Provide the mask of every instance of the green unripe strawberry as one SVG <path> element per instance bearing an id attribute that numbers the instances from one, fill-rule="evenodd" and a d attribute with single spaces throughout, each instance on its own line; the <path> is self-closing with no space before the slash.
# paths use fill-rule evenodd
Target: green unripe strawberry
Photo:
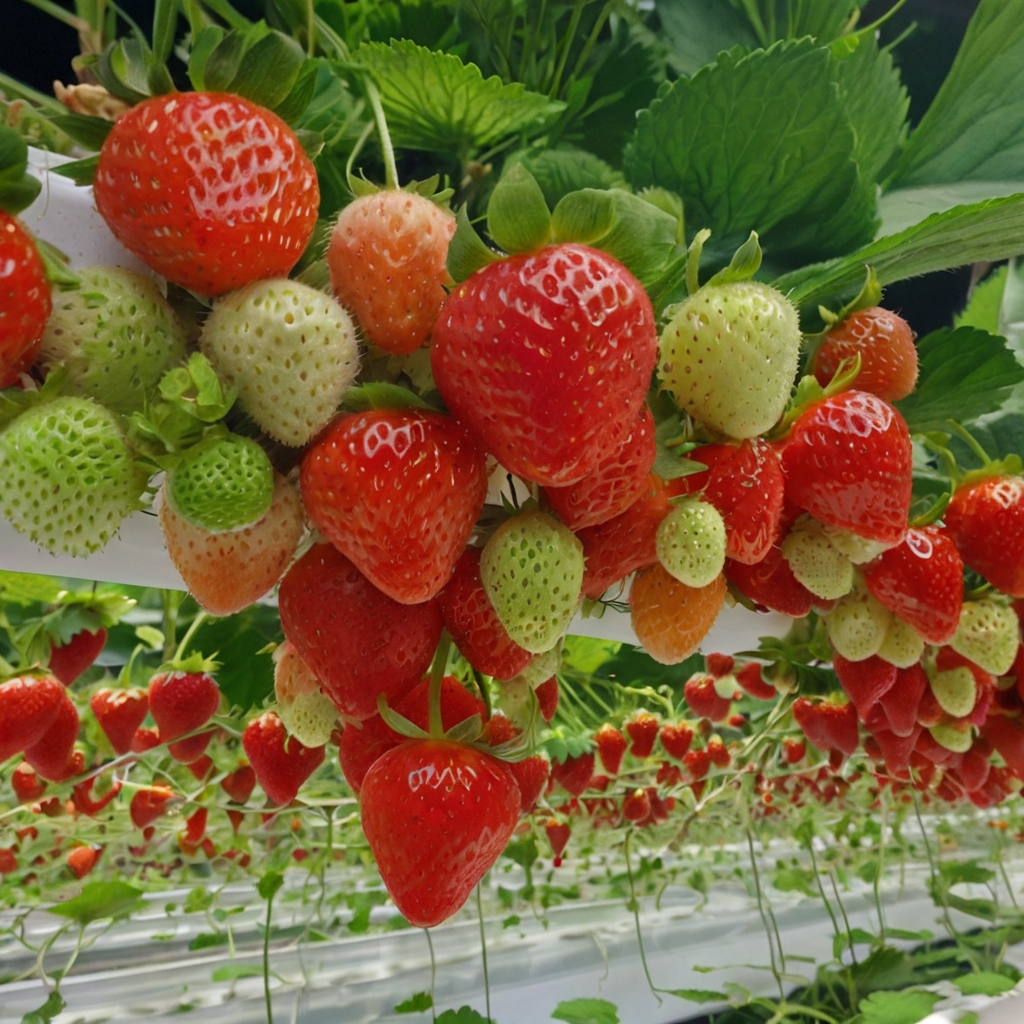
<path id="1" fill-rule="evenodd" d="M 827 524 L 823 524 L 822 528 L 825 535 L 834 548 L 843 554 L 855 565 L 861 565 L 872 561 L 893 545 L 884 543 L 860 536 L 842 528 Z"/>
<path id="2" fill-rule="evenodd" d="M 340 401 L 359 371 L 357 336 L 350 316 L 334 298 L 297 281 L 278 278 L 254 282 L 218 300 L 204 325 L 200 341 L 202 350 L 227 386 L 238 386 L 240 405 L 265 433 L 288 446 L 304 446 L 333 416 Z"/>
<path id="3" fill-rule="evenodd" d="M 697 589 L 707 586 L 715 580 L 724 568 L 727 538 L 724 520 L 718 510 L 709 503 L 696 498 L 684 500 L 675 505 L 661 523 L 656 534 L 656 552 L 660 563 L 671 576 L 688 586 Z"/>
<path id="4" fill-rule="evenodd" d="M 0 492 L 0 508 L 13 527 L 50 552 L 63 551 L 74 556 L 85 556 L 104 547 L 127 515 L 138 508 L 148 475 L 136 464 L 114 413 L 88 398 L 66 397 L 25 410 L 0 433 L 0 478 L 5 482 Z"/>
<path id="5" fill-rule="evenodd" d="M 571 531 L 552 516 L 541 512 L 528 512 L 513 517 L 501 524 L 488 541 L 481 555 L 480 574 L 485 591 L 506 631 L 515 642 L 533 654 L 550 650 L 565 632 L 576 611 L 582 587 L 584 560 L 582 544 Z"/>
<path id="6" fill-rule="evenodd" d="M 970 668 L 961 665 L 948 670 L 934 672 L 929 675 L 930 688 L 941 709 L 953 718 L 962 718 L 970 714 L 974 707 L 977 697 L 977 682 Z"/>
<path id="7" fill-rule="evenodd" d="M 781 548 L 785 559 L 797 580 L 814 595 L 825 600 L 838 599 L 847 595 L 854 587 L 854 573 L 852 561 L 831 543 L 822 524 L 809 517 L 801 517 L 783 542 Z"/>
<path id="8" fill-rule="evenodd" d="M 154 282 L 128 270 L 111 267 L 91 267 L 78 272 L 82 282 L 79 289 L 53 292 L 53 309 L 43 337 L 40 359 L 47 371 L 61 363 L 68 369 L 69 385 L 65 391 L 94 399 L 114 411 L 127 415 L 142 410 L 144 401 L 154 390 L 165 371 L 185 361 L 187 334 Z"/>
<path id="9" fill-rule="evenodd" d="M 796 376 L 801 335 L 797 310 L 782 293 L 763 283 L 747 281 L 718 285 L 705 285 L 677 306 L 661 336 L 658 374 L 663 388 L 672 394 L 679 406 L 714 432 L 742 440 L 767 432 L 783 414 Z"/>
<path id="10" fill-rule="evenodd" d="M 974 732 L 970 725 L 965 723 L 941 723 L 929 729 L 932 738 L 941 746 L 947 750 L 957 753 L 967 753 L 972 747 L 974 740 Z"/>
<path id="11" fill-rule="evenodd" d="M 273 469 L 266 454 L 258 444 L 250 439 L 229 434 L 203 440 L 185 452 L 180 463 L 170 472 L 168 479 L 168 496 L 173 510 L 193 525 L 215 532 L 222 532 L 248 526 L 261 518 L 269 508 L 273 498 L 274 486 Z"/>
<path id="12" fill-rule="evenodd" d="M 998 676 L 1006 674 L 1014 663 L 1020 643 L 1020 626 L 1015 612 L 1008 606 L 989 601 L 964 601 L 957 631 L 950 643 L 953 649 L 986 671 Z"/>
<path id="13" fill-rule="evenodd" d="M 852 662 L 862 661 L 878 653 L 884 641 L 893 617 L 871 594 L 864 590 L 849 595 L 840 600 L 826 617 L 826 625 L 829 638 L 836 651 L 844 658 Z"/>
<path id="14" fill-rule="evenodd" d="M 919 662 L 924 651 L 925 641 L 909 624 L 894 616 L 883 641 L 877 653 L 879 657 L 899 668 L 909 668 Z"/>

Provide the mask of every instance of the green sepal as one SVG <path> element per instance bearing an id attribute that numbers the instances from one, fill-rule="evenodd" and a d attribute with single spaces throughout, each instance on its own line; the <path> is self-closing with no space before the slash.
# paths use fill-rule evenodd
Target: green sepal
<path id="1" fill-rule="evenodd" d="M 112 128 L 114 123 L 102 118 L 72 113 L 50 116 L 49 121 L 62 130 L 78 144 L 92 151 L 98 151 Z"/>
<path id="2" fill-rule="evenodd" d="M 69 178 L 76 184 L 82 186 L 92 186 L 98 166 L 99 154 L 94 155 L 86 158 L 61 164 L 52 168 L 50 172 Z"/>
<path id="3" fill-rule="evenodd" d="M 652 471 L 665 481 L 672 480 L 704 471 L 709 467 L 685 457 L 688 453 L 699 447 L 698 443 L 686 437 L 680 415 L 675 415 L 659 422 L 656 427 L 656 455 Z"/>
<path id="4" fill-rule="evenodd" d="M 705 228 L 696 233 L 687 250 L 687 257 L 685 278 L 688 296 L 694 294 L 700 289 L 699 274 L 699 266 L 704 244 L 712 235 L 711 230 Z M 667 318 L 672 316 L 668 309 L 664 314 Z"/>
<path id="5" fill-rule="evenodd" d="M 154 63 L 152 55 L 142 38 L 128 37 L 111 42 L 90 68 L 101 84 L 112 94 L 134 105 L 143 101 L 158 93 L 174 90 L 168 76 L 165 82 L 160 82 L 160 77 L 154 70 L 153 75 L 155 81 L 151 82 L 151 73 Z M 170 89 L 158 88 L 162 85 L 170 85 Z"/>
<path id="6" fill-rule="evenodd" d="M 207 25 L 194 36 L 187 69 L 187 73 L 190 81 L 196 91 L 207 91 L 205 68 L 212 54 L 223 40 L 227 33 L 225 29 L 218 25 Z"/>
<path id="7" fill-rule="evenodd" d="M 616 224 L 617 216 L 614 200 L 610 191 L 585 189 L 568 194 L 559 201 L 552 215 L 551 233 L 554 243 L 573 242 L 590 245 L 609 234 Z"/>
<path id="8" fill-rule="evenodd" d="M 594 742 L 588 737 L 575 735 L 567 736 L 557 728 L 539 744 L 539 748 L 544 750 L 549 756 L 552 761 L 563 763 L 570 758 L 582 756 L 594 749 Z"/>
<path id="9" fill-rule="evenodd" d="M 159 384 L 159 391 L 162 398 L 204 423 L 212 423 L 222 419 L 234 404 L 238 393 L 237 386 L 226 390 L 207 358 L 200 352 L 191 355 L 185 367 L 177 367 L 165 373 Z"/>
<path id="10" fill-rule="evenodd" d="M 476 714 L 458 723 L 444 733 L 443 739 L 450 741 L 469 744 L 479 739 L 483 731 L 483 722 L 480 714 Z"/>
<path id="11" fill-rule="evenodd" d="M 911 515 L 908 525 L 915 528 L 921 528 L 932 525 L 941 520 L 951 499 L 951 492 L 946 491 L 935 497 L 927 495 L 927 506 L 919 513 Z"/>
<path id="12" fill-rule="evenodd" d="M 450 242 L 447 258 L 447 270 L 457 285 L 482 268 L 502 258 L 485 244 L 470 222 L 466 207 L 462 206 L 456 214 L 456 230 Z"/>
<path id="13" fill-rule="evenodd" d="M 341 407 L 348 412 L 355 413 L 378 409 L 416 409 L 428 411 L 437 411 L 437 409 L 410 390 L 399 385 L 387 382 L 367 382 L 362 385 L 350 388 L 345 394 Z"/>
<path id="14" fill-rule="evenodd" d="M 62 365 L 50 372 L 43 384 L 38 390 L 25 390 L 15 387 L 8 388 L 0 391 L 0 431 L 25 412 L 35 407 L 60 397 L 69 377 L 68 372 Z"/>
<path id="15" fill-rule="evenodd" d="M 193 673 L 204 673 L 211 674 L 221 667 L 221 663 L 216 661 L 216 653 L 209 657 L 204 656 L 200 651 L 195 651 L 184 657 L 177 655 L 164 663 L 157 669 L 157 674 L 178 672 Z"/>
<path id="16" fill-rule="evenodd" d="M 541 189 L 533 175 L 521 163 L 515 165 L 497 184 L 488 204 L 487 217 L 488 233 L 498 246 L 506 252 L 513 254 L 533 252 L 547 244 L 551 236 L 552 219 Z"/>
<path id="17" fill-rule="evenodd" d="M 706 286 L 720 286 L 749 281 L 754 277 L 761 265 L 763 256 L 756 231 L 751 231 L 747 240 L 734 254 L 728 266 L 717 272 L 706 282 Z"/>
<path id="18" fill-rule="evenodd" d="M 323 150 L 326 144 L 326 139 L 322 133 L 314 130 L 300 128 L 295 130 L 295 134 L 306 155 L 312 160 L 316 158 Z"/>
<path id="19" fill-rule="evenodd" d="M 853 313 L 878 306 L 882 298 L 882 289 L 876 271 L 870 265 L 866 269 L 866 278 L 860 292 L 837 312 L 833 312 L 820 304 L 817 311 L 825 325 L 825 334 L 837 325 L 842 323 Z"/>
<path id="20" fill-rule="evenodd" d="M 68 258 L 65 254 L 50 243 L 36 237 L 33 240 L 37 251 L 43 263 L 47 279 L 51 285 L 57 285 L 63 290 L 78 290 L 81 286 L 81 278 L 69 267 Z"/>
<path id="21" fill-rule="evenodd" d="M 41 190 L 41 183 L 27 172 L 28 160 L 27 143 L 12 127 L 0 125 L 0 208 L 13 215 L 30 206 Z"/>
<path id="22" fill-rule="evenodd" d="M 774 441 L 786 435 L 793 424 L 808 407 L 851 388 L 859 375 L 861 368 L 861 356 L 858 352 L 852 359 L 845 359 L 841 361 L 832 379 L 824 389 L 813 375 L 808 374 L 800 378 L 783 416 L 777 425 L 767 436 Z"/>
<path id="23" fill-rule="evenodd" d="M 400 735 L 413 739 L 430 739 L 429 734 L 417 725 L 395 711 L 388 706 L 386 695 L 382 693 L 377 698 L 378 712 L 387 726 Z"/>
<path id="24" fill-rule="evenodd" d="M 155 63 L 162 66 L 169 58 L 173 50 L 179 12 L 180 0 L 155 0 L 153 11 L 152 45 L 153 57 Z"/>

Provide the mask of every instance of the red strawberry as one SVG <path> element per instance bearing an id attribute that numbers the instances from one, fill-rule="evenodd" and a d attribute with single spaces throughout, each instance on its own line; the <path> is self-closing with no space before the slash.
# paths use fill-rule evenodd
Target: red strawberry
<path id="1" fill-rule="evenodd" d="M 689 494 L 703 490 L 702 497 L 720 512 L 725 522 L 727 537 L 726 553 L 729 558 L 747 565 L 757 564 L 766 556 L 778 533 L 783 504 L 784 480 L 781 463 L 776 448 L 760 439 L 743 440 L 739 447 L 723 444 L 706 445 L 692 452 L 691 459 L 708 466 L 708 470 L 673 481 L 669 486 L 670 493 Z"/>
<path id="2" fill-rule="evenodd" d="M 557 677 L 553 676 L 535 688 L 534 692 L 538 702 L 538 706 L 541 716 L 546 723 L 550 723 L 556 712 L 559 701 L 559 690 Z"/>
<path id="3" fill-rule="evenodd" d="M 651 800 L 645 789 L 639 788 L 627 794 L 622 800 L 622 816 L 628 821 L 637 823 L 648 817 L 651 811 Z"/>
<path id="4" fill-rule="evenodd" d="M 776 544 L 771 547 L 765 557 L 755 565 L 749 565 L 729 559 L 725 563 L 725 574 L 730 584 L 749 600 L 762 607 L 796 618 L 805 617 L 818 602 L 814 595 L 797 580 L 782 553 L 781 547 Z"/>
<path id="5" fill-rule="evenodd" d="M 621 445 L 599 463 L 591 473 L 575 483 L 560 487 L 552 486 L 544 490 L 553 509 L 571 530 L 576 531 L 606 522 L 622 514 L 644 494 L 657 452 L 654 420 L 646 404 L 641 410 L 638 419 Z"/>
<path id="6" fill-rule="evenodd" d="M 813 701 L 806 697 L 798 697 L 793 706 L 794 718 L 810 742 L 818 749 L 826 752 L 835 749 L 849 755 L 855 752 L 859 744 L 859 738 L 856 709 L 852 702 L 839 704 L 828 701 Z"/>
<path id="7" fill-rule="evenodd" d="M 795 739 L 791 737 L 786 737 L 783 741 L 783 760 L 790 765 L 800 762 L 806 755 L 806 745 L 804 741 Z"/>
<path id="8" fill-rule="evenodd" d="M 820 522 L 845 529 L 859 536 L 891 545 L 900 542 L 906 533 L 912 485 L 912 449 L 908 427 L 898 411 L 880 398 L 862 391 L 847 391 L 813 404 L 799 416 L 782 450 L 787 496 Z"/>
<path id="9" fill-rule="evenodd" d="M 758 700 L 775 700 L 778 696 L 778 690 L 763 679 L 761 664 L 754 662 L 749 662 L 737 671 L 734 676 L 738 685 L 745 693 Z"/>
<path id="10" fill-rule="evenodd" d="M 414 925 L 428 928 L 445 920 L 460 909 L 476 885 L 502 853 L 519 820 L 520 794 L 512 776 L 497 760 L 471 747 L 443 740 L 411 740 L 384 754 L 367 773 L 360 796 L 361 823 L 383 880 L 398 909 Z"/>
<path id="11" fill-rule="evenodd" d="M 873 706 L 885 696 L 897 681 L 898 669 L 877 656 L 871 656 L 858 662 L 852 662 L 843 657 L 837 652 L 833 652 L 833 666 L 842 687 L 853 703 L 861 721 L 865 722 Z"/>
<path id="12" fill-rule="evenodd" d="M 505 766 L 513 777 L 519 789 L 521 813 L 526 814 L 532 812 L 550 777 L 551 766 L 545 757 L 531 756 L 519 761 L 505 762 Z"/>
<path id="13" fill-rule="evenodd" d="M 37 776 L 35 772 L 27 762 L 21 762 L 11 774 L 11 784 L 20 803 L 31 803 L 40 799 L 46 791 L 47 784 Z"/>
<path id="14" fill-rule="evenodd" d="M 448 581 L 480 514 L 487 494 L 487 469 L 484 455 L 465 428 L 449 416 L 419 409 L 380 409 L 336 418 L 310 447 L 302 460 L 301 485 L 304 508 L 315 525 L 380 590 L 402 604 L 418 604 L 435 596 Z"/>
<path id="15" fill-rule="evenodd" d="M 633 756 L 642 759 L 650 756 L 658 736 L 659 724 L 655 716 L 645 711 L 639 711 L 624 723 L 624 727 L 631 741 L 630 751 Z"/>
<path id="16" fill-rule="evenodd" d="M 865 568 L 864 577 L 868 588 L 877 600 L 891 612 L 910 625 L 928 642 L 934 644 L 945 644 L 955 635 L 963 601 L 963 564 L 955 546 L 947 533 L 937 527 L 909 528 L 906 537 L 899 545 L 884 552 L 880 557 Z"/>
<path id="17" fill-rule="evenodd" d="M 693 779 L 698 780 L 704 779 L 708 773 L 711 767 L 711 758 L 709 752 L 705 749 L 694 750 L 692 749 L 684 755 L 683 762 Z"/>
<path id="18" fill-rule="evenodd" d="M 64 688 L 53 676 L 23 676 L 10 679 L 0 685 L 0 762 L 5 761 L 35 743 L 46 731 L 56 718 L 67 699 Z"/>
<path id="19" fill-rule="evenodd" d="M 18 869 L 18 863 L 16 855 L 16 848 L 0 848 L 0 876 L 13 873 Z"/>
<path id="20" fill-rule="evenodd" d="M 876 730 L 873 735 L 881 751 L 888 773 L 894 777 L 905 780 L 909 778 L 909 768 L 912 752 L 915 748 L 922 732 L 921 726 L 915 726 L 911 733 L 903 738 L 888 730 Z"/>
<path id="21" fill-rule="evenodd" d="M 148 697 L 146 691 L 138 688 L 122 689 L 113 689 L 104 687 L 95 692 L 90 701 L 90 707 L 96 719 L 117 754 L 124 754 L 131 750 L 134 735 L 148 713 Z"/>
<path id="22" fill-rule="evenodd" d="M 731 761 L 731 755 L 720 737 L 713 736 L 707 740 L 706 750 L 711 760 L 717 767 L 722 768 L 728 767 Z"/>
<path id="23" fill-rule="evenodd" d="M 684 697 L 687 704 L 696 716 L 717 722 L 725 720 L 731 708 L 731 701 L 721 696 L 716 687 L 714 677 L 706 673 L 696 673 L 688 679 L 684 686 Z"/>
<path id="24" fill-rule="evenodd" d="M 93 785 L 98 780 L 94 777 L 75 785 L 73 792 L 73 800 L 75 807 L 80 813 L 92 816 L 99 814 L 110 802 L 117 797 L 123 787 L 121 781 L 116 779 L 111 782 L 106 792 L 99 796 L 94 795 Z"/>
<path id="25" fill-rule="evenodd" d="M 157 731 L 147 727 L 141 727 L 135 732 L 131 742 L 131 751 L 135 753 L 142 753 L 159 745 L 161 741 Z"/>
<path id="26" fill-rule="evenodd" d="M 466 547 L 455 566 L 452 576 L 438 596 L 445 625 L 460 653 L 477 671 L 501 680 L 510 679 L 524 669 L 532 658 L 532 654 L 514 642 L 501 623 L 483 587 L 480 577 L 480 548 Z"/>
<path id="27" fill-rule="evenodd" d="M 545 832 L 552 850 L 554 867 L 559 867 L 562 862 L 562 856 L 571 834 L 570 826 L 564 822 L 552 818 L 545 822 Z"/>
<path id="28" fill-rule="evenodd" d="M 1024 779 L 1024 723 L 1002 715 L 992 715 L 981 728 L 981 734 L 1004 760 L 1009 770 L 1019 779 Z"/>
<path id="29" fill-rule="evenodd" d="M 603 723 L 595 733 L 594 738 L 598 756 L 605 771 L 610 775 L 617 775 L 627 748 L 627 742 L 621 732 L 609 723 Z"/>
<path id="30" fill-rule="evenodd" d="M 1024 597 L 1024 476 L 994 475 L 959 487 L 954 493 L 944 514 L 946 528 L 965 564 L 983 576 L 999 590 L 1014 597 Z"/>
<path id="31" fill-rule="evenodd" d="M 66 862 L 69 868 L 76 878 L 80 880 L 90 873 L 95 866 L 104 848 L 85 845 L 76 847 L 67 853 Z"/>
<path id="32" fill-rule="evenodd" d="M 243 765 L 223 778 L 221 785 L 232 801 L 243 805 L 249 800 L 256 783 L 256 774 L 250 765 Z"/>
<path id="33" fill-rule="evenodd" d="M 363 721 L 377 713 L 377 696 L 383 693 L 392 708 L 417 683 L 428 668 L 441 635 L 444 621 L 436 599 L 415 605 L 402 605 L 378 590 L 344 555 L 328 544 L 314 545 L 286 574 L 279 589 L 279 608 L 283 630 L 343 715 Z"/>
<path id="34" fill-rule="evenodd" d="M 136 828 L 144 829 L 168 810 L 167 804 L 174 798 L 174 791 L 169 787 L 162 784 L 140 789 L 134 794 L 130 803 L 130 817 Z"/>
<path id="35" fill-rule="evenodd" d="M 871 307 L 854 312 L 827 333 L 811 360 L 811 371 L 821 386 L 825 387 L 831 382 L 843 360 L 861 356 L 861 367 L 855 383 L 858 390 L 869 392 L 889 402 L 894 402 L 906 397 L 914 390 L 918 371 L 918 363 L 914 332 L 901 316 L 880 307 Z"/>
<path id="36" fill-rule="evenodd" d="M 694 735 L 693 729 L 682 723 L 665 723 L 660 727 L 659 734 L 662 746 L 669 755 L 678 760 L 683 760 L 691 745 Z"/>
<path id="37" fill-rule="evenodd" d="M 273 803 L 283 806 L 291 803 L 304 783 L 324 760 L 324 746 L 308 748 L 289 736 L 277 714 L 270 711 L 248 723 L 242 737 L 243 748 L 261 786 Z"/>
<path id="38" fill-rule="evenodd" d="M 586 753 L 576 757 L 567 757 L 564 761 L 556 760 L 552 761 L 551 774 L 552 778 L 574 797 L 578 797 L 587 789 L 594 774 L 594 753 Z"/>
<path id="39" fill-rule="evenodd" d="M 287 275 L 306 247 L 316 222 L 320 197 L 315 169 L 292 130 L 273 113 L 237 95 L 196 92 L 173 92 L 140 103 L 119 117 L 102 146 L 94 184 L 94 195 L 97 208 L 118 240 L 144 263 L 170 281 L 205 296 L 218 296 L 257 279 Z"/>
<path id="40" fill-rule="evenodd" d="M 34 363 L 39 352 L 45 326 L 52 309 L 51 293 L 42 261 L 33 242 L 18 219 L 0 209 L 0 389 L 12 386 L 21 374 Z"/>
<path id="41" fill-rule="evenodd" d="M 919 663 L 907 669 L 897 669 L 895 684 L 879 699 L 888 722 L 888 728 L 898 737 L 905 737 L 913 732 L 917 723 L 918 708 L 925 693 L 930 693 L 927 676 Z"/>
<path id="42" fill-rule="evenodd" d="M 87 669 L 92 665 L 106 644 L 107 630 L 101 627 L 94 631 L 83 629 L 76 633 L 66 644 L 52 646 L 48 665 L 51 671 L 65 686 L 69 686 Z"/>
<path id="43" fill-rule="evenodd" d="M 25 760 L 42 778 L 55 782 L 61 781 L 81 771 L 83 766 L 73 756 L 79 729 L 79 717 L 75 704 L 65 693 L 59 706 L 55 718 L 33 745 L 26 747 L 24 754 Z"/>
<path id="44" fill-rule="evenodd" d="M 157 725 L 161 742 L 172 741 L 205 725 L 218 709 L 221 695 L 214 678 L 205 672 L 170 671 L 156 675 L 150 680 L 148 692 L 149 711 Z M 175 743 L 170 743 L 168 750 L 175 759 L 185 763 L 196 760 L 203 754 L 212 736 L 209 731 Z"/>
<path id="45" fill-rule="evenodd" d="M 333 291 L 341 303 L 355 314 L 367 341 L 393 354 L 409 354 L 421 346 L 427 339 L 445 299 L 445 286 L 451 283 L 446 264 L 449 243 L 456 228 L 455 218 L 446 208 L 414 192 L 390 189 L 359 197 L 342 209 L 333 228 L 326 255 Z"/>
<path id="46" fill-rule="evenodd" d="M 620 445 L 642 408 L 657 358 L 657 339 L 653 309 L 642 287 L 622 265 L 602 252 L 572 243 L 490 263 L 452 291 L 435 325 L 431 354 L 435 382 L 449 409 L 483 439 L 484 445 L 508 471 L 545 486 L 564 486 L 584 478 L 598 466 L 608 451 Z"/>

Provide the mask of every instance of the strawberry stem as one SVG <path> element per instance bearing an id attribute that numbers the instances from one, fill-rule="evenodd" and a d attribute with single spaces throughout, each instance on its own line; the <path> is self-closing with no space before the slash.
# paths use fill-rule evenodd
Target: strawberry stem
<path id="1" fill-rule="evenodd" d="M 444 732 L 441 709 L 441 687 L 448 661 L 448 657 L 452 644 L 452 639 L 448 631 L 444 629 L 432 663 L 428 694 L 428 728 L 429 736 L 433 739 L 443 738 Z"/>
<path id="2" fill-rule="evenodd" d="M 486 1020 L 491 1023 L 490 988 L 484 918 L 481 893 L 481 886 L 479 882 L 476 887 L 476 899 L 481 946 L 483 975 L 485 994 Z"/>
<path id="3" fill-rule="evenodd" d="M 694 295 L 700 289 L 699 276 L 699 265 L 704 243 L 711 237 L 712 232 L 708 229 L 701 229 L 694 237 L 687 251 L 686 278 L 687 295 Z"/>
<path id="4" fill-rule="evenodd" d="M 370 78 L 366 76 L 364 83 L 368 99 L 373 110 L 379 137 L 380 144 L 385 166 L 385 185 L 388 190 L 398 190 L 398 175 L 393 146 L 383 110 L 379 92 L 375 84 Z"/>
<path id="5" fill-rule="evenodd" d="M 176 650 L 174 656 L 173 661 L 178 662 L 182 660 L 189 644 L 192 638 L 198 629 L 208 617 L 205 611 L 200 610 L 190 624 L 188 629 L 183 637 Z"/>

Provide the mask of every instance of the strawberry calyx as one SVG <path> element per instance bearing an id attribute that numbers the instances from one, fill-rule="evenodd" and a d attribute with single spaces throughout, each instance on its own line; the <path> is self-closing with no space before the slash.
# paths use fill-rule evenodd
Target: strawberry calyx
<path id="1" fill-rule="evenodd" d="M 357 386 L 351 387 L 345 394 L 341 407 L 344 412 L 355 413 L 373 410 L 394 409 L 410 409 L 434 412 L 443 411 L 439 405 L 430 403 L 409 389 L 397 384 L 386 382 L 368 382 Z"/>
<path id="2" fill-rule="evenodd" d="M 842 323 L 853 314 L 862 310 L 878 306 L 882 298 L 882 289 L 876 272 L 873 267 L 867 266 L 865 281 L 857 295 L 835 313 L 826 307 L 818 305 L 818 313 L 824 324 L 824 328 L 819 334 L 807 335 L 808 338 L 818 339 L 836 326 Z"/>
<path id="3" fill-rule="evenodd" d="M 0 391 L 0 430 L 29 410 L 52 401 L 62 396 L 69 379 L 69 372 L 62 366 L 51 371 L 42 385 L 37 388 L 25 388 L 11 387 Z"/>
<path id="4" fill-rule="evenodd" d="M 854 358 L 842 360 L 832 379 L 826 387 L 822 387 L 813 375 L 806 375 L 800 378 L 785 412 L 779 422 L 767 436 L 769 440 L 781 440 L 787 436 L 798 419 L 811 407 L 825 400 L 852 388 L 861 370 L 861 357 L 859 352 Z"/>
<path id="5" fill-rule="evenodd" d="M 35 177 L 28 173 L 28 153 L 27 142 L 12 128 L 2 124 L 0 128 L 0 208 L 10 214 L 16 214 L 30 205 L 41 191 L 41 184 Z"/>
<path id="6" fill-rule="evenodd" d="M 222 664 L 212 658 L 208 658 L 198 651 L 194 651 L 187 656 L 183 656 L 183 649 L 191 637 L 192 629 L 190 628 L 174 656 L 159 667 L 154 675 L 161 675 L 175 673 L 200 674 L 213 674 Z M 205 613 L 200 613 L 193 622 L 206 618 Z"/>

